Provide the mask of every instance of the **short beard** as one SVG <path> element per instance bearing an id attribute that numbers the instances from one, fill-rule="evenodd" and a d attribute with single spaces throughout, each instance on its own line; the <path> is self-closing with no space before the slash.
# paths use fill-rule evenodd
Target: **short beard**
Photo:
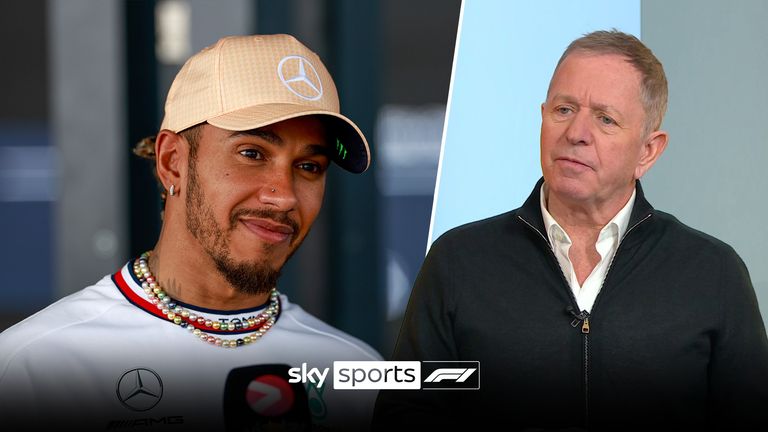
<path id="1" fill-rule="evenodd" d="M 218 253 L 222 251 L 211 251 L 205 250 L 213 260 L 219 273 L 223 275 L 228 282 L 238 291 L 245 294 L 254 295 L 269 293 L 276 285 L 282 271 L 271 268 L 266 262 L 248 263 L 236 263 L 225 253 Z"/>
<path id="2" fill-rule="evenodd" d="M 204 250 L 214 262 L 219 273 L 239 292 L 250 295 L 257 295 L 269 293 L 275 286 L 280 275 L 280 269 L 273 269 L 267 261 L 237 263 L 230 257 L 228 238 L 215 220 L 211 207 L 207 205 L 204 196 L 197 179 L 195 156 L 190 154 L 189 167 L 189 178 L 186 189 L 186 222 L 188 230 L 198 241 Z M 234 230 L 236 219 L 233 214 L 228 233 Z"/>

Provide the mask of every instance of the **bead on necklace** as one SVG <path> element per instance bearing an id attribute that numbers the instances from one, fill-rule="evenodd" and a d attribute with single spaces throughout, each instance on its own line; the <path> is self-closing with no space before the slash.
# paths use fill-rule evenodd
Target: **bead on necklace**
<path id="1" fill-rule="evenodd" d="M 276 322 L 280 309 L 279 293 L 276 288 L 271 289 L 268 305 L 260 314 L 243 322 L 225 323 L 209 319 L 199 314 L 184 308 L 171 298 L 159 285 L 155 277 L 150 271 L 148 263 L 151 252 L 146 252 L 134 261 L 133 268 L 138 278 L 142 288 L 149 298 L 150 303 L 156 306 L 168 320 L 186 329 L 201 340 L 208 343 L 225 348 L 235 348 L 255 342 L 263 336 Z M 254 332 L 241 338 L 231 339 L 220 338 L 205 332 L 205 330 L 228 331 L 255 330 Z"/>

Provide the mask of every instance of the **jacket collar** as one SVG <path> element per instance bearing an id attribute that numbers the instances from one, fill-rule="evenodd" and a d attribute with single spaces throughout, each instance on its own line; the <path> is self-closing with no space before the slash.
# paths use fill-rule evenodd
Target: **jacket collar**
<path id="1" fill-rule="evenodd" d="M 518 211 L 518 216 L 537 230 L 545 239 L 547 238 L 540 206 L 540 191 L 545 179 L 541 177 L 536 184 L 532 192 Z M 635 201 L 628 225 L 628 230 L 630 230 L 636 225 L 646 219 L 654 210 L 650 203 L 646 199 L 639 179 L 636 183 L 636 194 Z"/>

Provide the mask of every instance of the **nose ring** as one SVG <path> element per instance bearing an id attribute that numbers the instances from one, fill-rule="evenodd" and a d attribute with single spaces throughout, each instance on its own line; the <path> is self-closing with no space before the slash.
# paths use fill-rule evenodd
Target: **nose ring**
<path id="1" fill-rule="evenodd" d="M 277 190 L 275 188 L 271 188 L 271 192 L 275 193 L 274 192 Z"/>

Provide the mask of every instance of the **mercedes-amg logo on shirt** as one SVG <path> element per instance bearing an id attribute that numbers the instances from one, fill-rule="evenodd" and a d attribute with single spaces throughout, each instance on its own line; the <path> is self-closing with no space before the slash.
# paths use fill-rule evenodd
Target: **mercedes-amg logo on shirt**
<path id="1" fill-rule="evenodd" d="M 138 368 L 127 371 L 123 374 L 118 381 L 116 390 L 118 398 L 123 405 L 134 411 L 146 411 L 152 408 L 160 401 L 163 391 L 163 386 L 162 381 L 157 373 L 149 369 L 143 368 Z"/>
<path id="2" fill-rule="evenodd" d="M 323 89 L 321 80 L 315 68 L 305 57 L 294 55 L 284 57 L 279 63 L 277 70 L 278 75 L 281 81 L 291 92 L 300 97 L 307 100 L 314 101 L 320 99 L 323 94 Z"/>

